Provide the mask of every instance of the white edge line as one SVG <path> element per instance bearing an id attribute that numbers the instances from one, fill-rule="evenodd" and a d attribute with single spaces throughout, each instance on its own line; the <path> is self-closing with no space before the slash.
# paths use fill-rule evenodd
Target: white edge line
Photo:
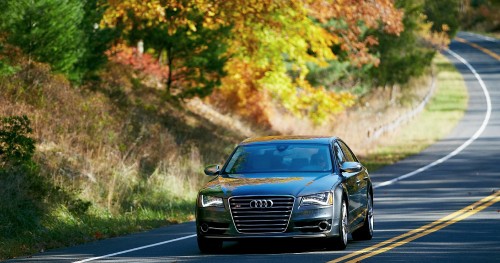
<path id="1" fill-rule="evenodd" d="M 175 242 L 194 237 L 197 235 L 195 234 L 191 234 L 193 235 L 190 235 L 174 239 L 161 242 L 148 245 L 135 248 L 118 252 L 105 255 L 97 257 L 90 258 L 78 261 L 72 262 L 75 263 L 80 263 L 92 261 L 110 257 L 135 251 L 153 247 Z"/>
<path id="2" fill-rule="evenodd" d="M 487 88 L 485 84 L 482 79 L 473 67 L 462 57 L 456 53 L 448 49 L 446 51 L 468 67 L 468 68 L 474 75 L 478 81 L 482 89 L 486 99 L 487 109 L 485 117 L 479 129 L 475 132 L 473 136 L 452 152 L 445 156 L 427 165 L 416 170 L 398 177 L 391 180 L 380 183 L 374 186 L 374 188 L 378 188 L 390 185 L 402 180 L 410 177 L 420 173 L 429 169 L 430 168 L 442 163 L 453 157 L 459 153 L 467 147 L 479 137 L 483 133 L 487 126 L 489 122 L 491 115 L 492 108 L 491 99 Z"/>
<path id="3" fill-rule="evenodd" d="M 492 109 L 490 96 L 485 84 L 479 75 L 476 71 L 467 61 L 457 54 L 451 50 L 447 50 L 448 53 L 452 55 L 469 68 L 469 69 L 474 75 L 478 81 L 483 91 L 486 98 L 487 106 L 487 111 L 485 117 L 481 126 L 475 133 L 475 134 L 455 150 L 444 157 L 433 162 L 412 172 L 403 175 L 391 180 L 377 184 L 374 188 L 384 187 L 385 186 L 390 185 L 396 182 L 410 177 L 429 169 L 430 168 L 446 161 L 459 153 L 467 147 L 479 137 L 484 131 L 489 121 L 491 114 Z M 135 251 L 153 247 L 175 242 L 194 237 L 197 235 L 193 234 L 187 236 L 152 244 L 131 249 L 109 254 L 97 257 L 90 258 L 79 261 L 75 261 L 74 263 L 83 263 L 110 257 Z"/>

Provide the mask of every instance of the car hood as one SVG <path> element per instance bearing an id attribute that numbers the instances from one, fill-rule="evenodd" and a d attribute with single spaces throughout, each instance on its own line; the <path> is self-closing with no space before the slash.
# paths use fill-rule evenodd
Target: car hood
<path id="1" fill-rule="evenodd" d="M 279 173 L 267 174 L 258 173 L 260 174 L 237 174 L 218 176 L 209 182 L 200 192 L 203 194 L 208 194 L 225 197 L 248 195 L 286 195 L 301 196 L 330 190 L 341 181 L 338 175 L 330 173 L 291 173 L 283 174 Z"/>

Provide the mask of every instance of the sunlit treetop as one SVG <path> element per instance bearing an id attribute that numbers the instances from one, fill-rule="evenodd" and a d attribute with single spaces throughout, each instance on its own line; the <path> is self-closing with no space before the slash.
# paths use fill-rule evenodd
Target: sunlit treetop
<path id="1" fill-rule="evenodd" d="M 353 0 L 319 1 L 311 0 L 307 3 L 309 10 L 309 15 L 313 17 L 326 26 L 330 33 L 340 38 L 340 45 L 342 50 L 347 52 L 353 64 L 361 65 L 371 63 L 378 64 L 378 59 L 367 52 L 369 47 L 378 44 L 378 40 L 373 36 L 364 34 L 368 30 L 383 30 L 385 33 L 397 35 L 404 29 L 402 23 L 403 11 L 395 8 L 393 0 L 363 0 L 365 1 Z"/>
<path id="2" fill-rule="evenodd" d="M 369 0 L 365 1 L 353 0 L 320 1 L 310 0 L 217 0 L 175 0 L 171 1 L 149 0 L 108 0 L 109 6 L 100 25 L 109 27 L 120 26 L 126 31 L 139 30 L 149 27 L 168 27 L 167 33 L 172 35 L 180 28 L 187 28 L 193 32 L 200 30 L 196 26 L 215 30 L 221 27 L 231 26 L 231 32 L 226 39 L 228 61 L 225 66 L 227 75 L 222 88 L 229 89 L 240 89 L 245 85 L 250 85 L 258 90 L 265 91 L 281 101 L 285 108 L 297 114 L 325 116 L 353 103 L 348 95 L 337 101 L 333 92 L 320 87 L 311 87 L 304 78 L 308 72 L 307 62 L 327 66 L 328 62 L 337 58 L 332 46 L 339 46 L 354 65 L 378 64 L 377 58 L 369 53 L 369 47 L 378 43 L 375 38 L 366 34 L 368 29 L 383 30 L 390 34 L 399 34 L 402 29 L 402 12 L 395 8 L 392 0 Z M 202 24 L 193 22 L 193 14 L 203 15 Z M 240 74 L 234 69 L 242 67 L 253 74 Z"/>

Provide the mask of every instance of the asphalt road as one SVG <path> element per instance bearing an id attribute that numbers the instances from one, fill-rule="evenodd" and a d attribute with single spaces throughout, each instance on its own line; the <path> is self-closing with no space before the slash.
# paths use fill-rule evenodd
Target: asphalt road
<path id="1" fill-rule="evenodd" d="M 500 54 L 500 42 L 466 33 L 460 33 L 459 38 L 466 41 L 453 41 L 449 49 L 458 56 L 445 53 L 464 76 L 469 92 L 469 107 L 463 119 L 450 135 L 419 154 L 371 174 L 375 185 L 375 232 L 372 241 L 350 241 L 345 251 L 327 251 L 320 242 L 286 242 L 280 241 L 252 243 L 226 243 L 221 253 L 213 255 L 200 254 L 196 244 L 194 222 L 157 229 L 149 232 L 120 237 L 69 248 L 50 251 L 27 258 L 16 259 L 11 262 L 95 262 L 102 261 L 127 262 L 314 262 L 429 262 L 500 262 L 500 60 L 493 54 Z M 493 52 L 488 54 L 478 49 L 474 44 Z"/>

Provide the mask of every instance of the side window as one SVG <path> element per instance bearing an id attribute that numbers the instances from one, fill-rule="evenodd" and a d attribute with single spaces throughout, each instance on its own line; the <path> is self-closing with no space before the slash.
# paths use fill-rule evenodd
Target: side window
<path id="1" fill-rule="evenodd" d="M 339 165 L 340 165 L 346 161 L 346 159 L 342 151 L 340 146 L 336 143 L 334 145 L 334 152 L 339 163 Z"/>
<path id="2" fill-rule="evenodd" d="M 347 161 L 352 162 L 358 162 L 357 158 L 355 156 L 345 143 L 344 144 L 341 140 L 340 142 L 339 140 L 340 146 L 342 148 L 342 152 L 343 151 Z"/>

